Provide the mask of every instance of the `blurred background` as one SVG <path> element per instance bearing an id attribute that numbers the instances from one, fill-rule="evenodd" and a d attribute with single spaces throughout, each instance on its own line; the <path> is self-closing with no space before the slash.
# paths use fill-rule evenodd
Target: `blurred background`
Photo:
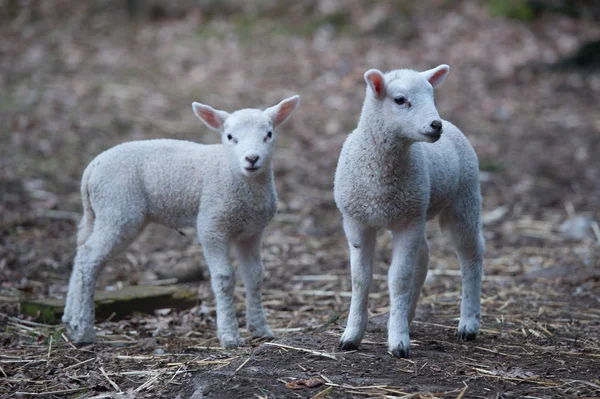
<path id="1" fill-rule="evenodd" d="M 349 290 L 348 263 L 340 217 L 332 198 L 333 173 L 342 143 L 356 125 L 364 94 L 363 72 L 371 67 L 386 70 L 401 68 L 428 69 L 447 62 L 452 68 L 448 79 L 435 95 L 440 115 L 460 127 L 477 150 L 481 166 L 488 276 L 508 276 L 517 288 L 527 276 L 556 279 L 568 293 L 577 286 L 586 303 L 598 305 L 598 259 L 600 195 L 600 70 L 600 5 L 597 1 L 535 0 L 433 0 L 413 1 L 303 0 L 298 1 L 236 0 L 128 0 L 56 1 L 0 0 L 0 296 L 9 299 L 20 293 L 60 298 L 64 295 L 74 253 L 76 228 L 81 212 L 79 185 L 82 170 L 99 152 L 125 141 L 164 137 L 213 144 L 220 140 L 194 117 L 190 104 L 196 100 L 229 111 L 249 107 L 267 107 L 294 93 L 302 95 L 300 108 L 279 132 L 275 171 L 280 200 L 278 213 L 268 231 L 264 248 L 268 289 L 296 289 L 307 282 L 293 279 L 302 274 L 342 276 L 333 282 L 313 282 L 311 288 Z M 169 278 L 196 279 L 207 273 L 192 231 L 184 237 L 172 230 L 152 225 L 126 252 L 109 263 L 101 279 L 100 289 Z M 432 270 L 456 270 L 458 266 L 448 244 L 432 226 Z M 389 257 L 389 239 L 381 235 L 376 273 L 385 274 Z M 455 273 L 439 289 L 458 293 L 459 279 Z M 18 302 L 4 301 L 4 314 L 18 314 Z M 211 306 L 212 296 L 205 282 L 200 295 Z M 383 278 L 373 289 L 386 291 Z M 347 302 L 329 308 L 347 311 Z M 435 284 L 425 289 L 435 293 Z"/>
<path id="2" fill-rule="evenodd" d="M 375 2 L 352 0 L 186 0 L 174 2 L 165 0 L 0 0 L 0 344 L 16 356 L 31 350 L 30 342 L 42 343 L 39 352 L 46 356 L 47 335 L 10 318 L 20 314 L 19 297 L 64 298 L 75 250 L 76 227 L 82 212 L 79 185 L 84 167 L 102 151 L 122 142 L 161 137 L 215 144 L 220 139 L 194 116 L 190 105 L 195 100 L 228 111 L 250 107 L 268 107 L 293 94 L 301 94 L 301 105 L 288 123 L 279 129 L 275 168 L 280 207 L 266 234 L 263 250 L 266 272 L 264 301 L 270 324 L 280 334 L 314 343 L 300 332 L 318 326 L 317 342 L 325 336 L 328 350 L 334 347 L 348 310 L 350 282 L 346 244 L 332 192 L 334 170 L 342 143 L 356 125 L 365 93 L 364 70 L 410 68 L 425 70 L 447 62 L 451 67 L 450 76 L 435 93 L 439 114 L 461 128 L 479 154 L 484 205 L 484 230 L 487 243 L 482 316 L 486 331 L 480 344 L 503 342 L 512 359 L 524 356 L 515 349 L 528 342 L 530 367 L 544 367 L 556 339 L 574 355 L 584 346 L 598 354 L 600 289 L 599 247 L 600 189 L 600 2 L 589 0 L 387 0 Z M 151 225 L 129 249 L 108 263 L 98 285 L 100 290 L 168 281 L 193 281 L 201 305 L 192 313 L 167 313 L 99 324 L 99 336 L 155 337 L 154 347 L 172 339 L 184 346 L 215 344 L 214 304 L 200 247 L 195 243 L 193 230 L 183 233 Z M 449 360 L 447 370 L 464 367 L 474 355 L 453 339 L 460 296 L 460 274 L 454 254 L 434 223 L 429 228 L 432 251 L 430 272 L 416 320 L 412 334 L 429 358 L 443 346 L 467 357 L 462 367 Z M 382 232 L 376 258 L 368 340 L 383 343 L 388 306 L 386 274 L 390 258 L 390 238 Z M 591 360 L 551 373 L 566 378 L 590 378 Z M 243 289 L 237 287 L 238 318 L 244 326 Z M 439 372 L 424 363 L 418 373 L 432 373 L 432 385 L 441 381 Z M 50 370 L 30 368 L 26 377 L 46 379 Z M 10 376 L 26 371 L 4 367 Z M 123 388 L 132 384 L 123 378 L 116 380 Z M 493 364 L 479 356 L 480 364 Z"/>

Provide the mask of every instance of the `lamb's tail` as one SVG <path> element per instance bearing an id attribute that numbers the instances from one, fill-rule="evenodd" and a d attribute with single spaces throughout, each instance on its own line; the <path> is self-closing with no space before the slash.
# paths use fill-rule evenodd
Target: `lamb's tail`
<path id="1" fill-rule="evenodd" d="M 88 187 L 89 180 L 94 167 L 91 163 L 85 170 L 82 177 L 81 186 L 81 194 L 83 206 L 83 216 L 80 222 L 77 238 L 77 246 L 84 245 L 92 232 L 95 218 L 95 214 L 91 206 L 90 197 Z"/>

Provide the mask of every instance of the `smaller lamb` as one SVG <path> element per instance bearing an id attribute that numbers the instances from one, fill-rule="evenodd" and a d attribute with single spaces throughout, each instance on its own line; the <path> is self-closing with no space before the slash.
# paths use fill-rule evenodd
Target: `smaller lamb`
<path id="1" fill-rule="evenodd" d="M 367 90 L 358 126 L 348 137 L 343 146 L 335 175 L 334 190 L 335 201 L 343 216 L 343 225 L 349 245 L 352 281 L 352 295 L 347 326 L 340 341 L 340 349 L 355 350 L 362 340 L 368 323 L 367 301 L 372 278 L 372 263 L 377 229 L 386 228 L 392 232 L 393 253 L 388 275 L 390 302 L 388 329 L 388 349 L 395 357 L 408 357 L 410 347 L 409 328 L 427 272 L 429 256 L 429 246 L 425 231 L 426 221 L 439 214 L 442 230 L 449 233 L 460 263 L 463 283 L 458 336 L 462 339 L 473 340 L 480 327 L 480 298 L 484 242 L 482 234 L 481 205 L 478 160 L 474 150 L 462 132 L 448 121 L 441 120 L 435 106 L 433 89 L 444 81 L 450 69 L 446 64 L 424 72 L 402 69 L 384 73 L 372 68 L 364 74 Z"/>
<path id="2" fill-rule="evenodd" d="M 276 138 L 274 129 L 285 122 L 298 105 L 299 96 L 292 96 L 265 110 L 243 109 L 230 114 L 199 103 L 192 103 L 194 113 L 210 128 L 221 133 L 222 144 L 204 145 L 186 141 L 164 139 L 136 141 L 118 145 L 98 155 L 83 172 L 81 188 L 84 212 L 78 233 L 78 245 L 62 320 L 67 323 L 70 336 L 77 343 L 95 343 L 94 318 L 94 292 L 97 278 L 103 266 L 109 258 L 125 248 L 137 237 L 150 221 L 176 228 L 195 227 L 210 271 L 212 288 L 216 297 L 217 331 L 222 347 L 231 348 L 243 345 L 235 315 L 234 299 L 235 273 L 229 255 L 231 249 L 237 258 L 246 289 L 246 316 L 248 329 L 254 337 L 271 338 L 273 334 L 267 324 L 261 300 L 263 273 L 261 250 L 263 231 L 276 212 L 277 201 L 272 166 Z"/>

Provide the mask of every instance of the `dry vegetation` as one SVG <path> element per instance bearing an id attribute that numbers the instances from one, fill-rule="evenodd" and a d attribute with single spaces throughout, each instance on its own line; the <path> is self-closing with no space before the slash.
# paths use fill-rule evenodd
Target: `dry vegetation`
<path id="1" fill-rule="evenodd" d="M 600 75 L 597 69 L 554 69 L 546 67 L 585 41 L 600 36 L 600 26 L 592 21 L 545 13 L 531 23 L 492 17 L 484 2 L 427 0 L 407 8 L 385 3 L 371 9 L 363 2 L 307 1 L 289 7 L 273 2 L 200 1 L 203 6 L 148 7 L 130 20 L 124 2 L 63 0 L 44 2 L 0 0 L 0 157 L 0 398 L 24 397 L 133 398 L 430 397 L 600 397 L 600 230 L 595 222 L 600 216 L 600 115 Z M 98 323 L 99 344 L 78 348 L 70 344 L 62 328 L 38 323 L 20 314 L 18 296 L 63 297 L 74 251 L 76 224 L 81 212 L 78 187 L 81 170 L 100 151 L 127 140 L 167 137 L 212 143 L 219 139 L 200 124 L 191 111 L 191 101 L 201 101 L 223 109 L 271 105 L 294 92 L 303 96 L 299 110 L 280 132 L 275 167 L 280 206 L 264 243 L 266 282 L 264 300 L 270 323 L 279 338 L 271 343 L 254 342 L 236 351 L 216 348 L 213 298 L 207 280 L 194 283 L 198 288 L 198 307 L 182 311 L 168 310 Z M 455 338 L 460 296 L 460 277 L 456 258 L 435 225 L 431 227 L 432 256 L 429 275 L 411 333 L 414 349 L 410 360 L 394 359 L 386 353 L 387 267 L 391 250 L 388 236 L 381 234 L 371 297 L 369 330 L 359 352 L 338 352 L 336 347 L 349 307 L 350 283 L 346 245 L 332 195 L 333 173 L 341 144 L 356 123 L 364 92 L 363 71 L 369 68 L 431 67 L 443 62 L 453 67 L 449 79 L 436 94 L 439 112 L 464 130 L 480 156 L 487 247 L 483 293 L 483 331 L 476 342 L 462 343 Z M 203 266 L 201 248 L 194 244 L 192 230 L 184 237 L 174 231 L 152 225 L 132 247 L 105 267 L 100 289 L 136 284 L 161 284 L 167 270 Z M 243 289 L 238 290 L 239 322 L 244 324 Z"/>

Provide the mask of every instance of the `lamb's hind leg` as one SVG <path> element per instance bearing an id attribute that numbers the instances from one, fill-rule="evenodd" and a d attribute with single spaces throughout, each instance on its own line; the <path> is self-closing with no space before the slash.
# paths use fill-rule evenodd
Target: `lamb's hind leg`
<path id="1" fill-rule="evenodd" d="M 440 222 L 443 230 L 448 231 L 460 264 L 462 279 L 462 296 L 458 334 L 459 338 L 465 340 L 474 340 L 480 328 L 480 305 L 481 285 L 483 270 L 483 264 L 484 241 L 481 229 L 480 199 L 476 198 L 471 200 L 465 199 L 455 207 L 445 210 L 441 215 Z"/>
<path id="2" fill-rule="evenodd" d="M 93 230 L 85 242 L 78 247 L 70 280 L 65 309 L 62 319 L 68 326 L 67 330 L 72 340 L 77 343 L 93 343 L 96 339 L 94 328 L 95 313 L 94 304 L 94 295 L 98 276 L 103 266 L 110 257 L 126 247 L 139 233 L 143 228 L 143 224 L 138 222 L 116 225 L 99 218 L 94 223 Z"/>

